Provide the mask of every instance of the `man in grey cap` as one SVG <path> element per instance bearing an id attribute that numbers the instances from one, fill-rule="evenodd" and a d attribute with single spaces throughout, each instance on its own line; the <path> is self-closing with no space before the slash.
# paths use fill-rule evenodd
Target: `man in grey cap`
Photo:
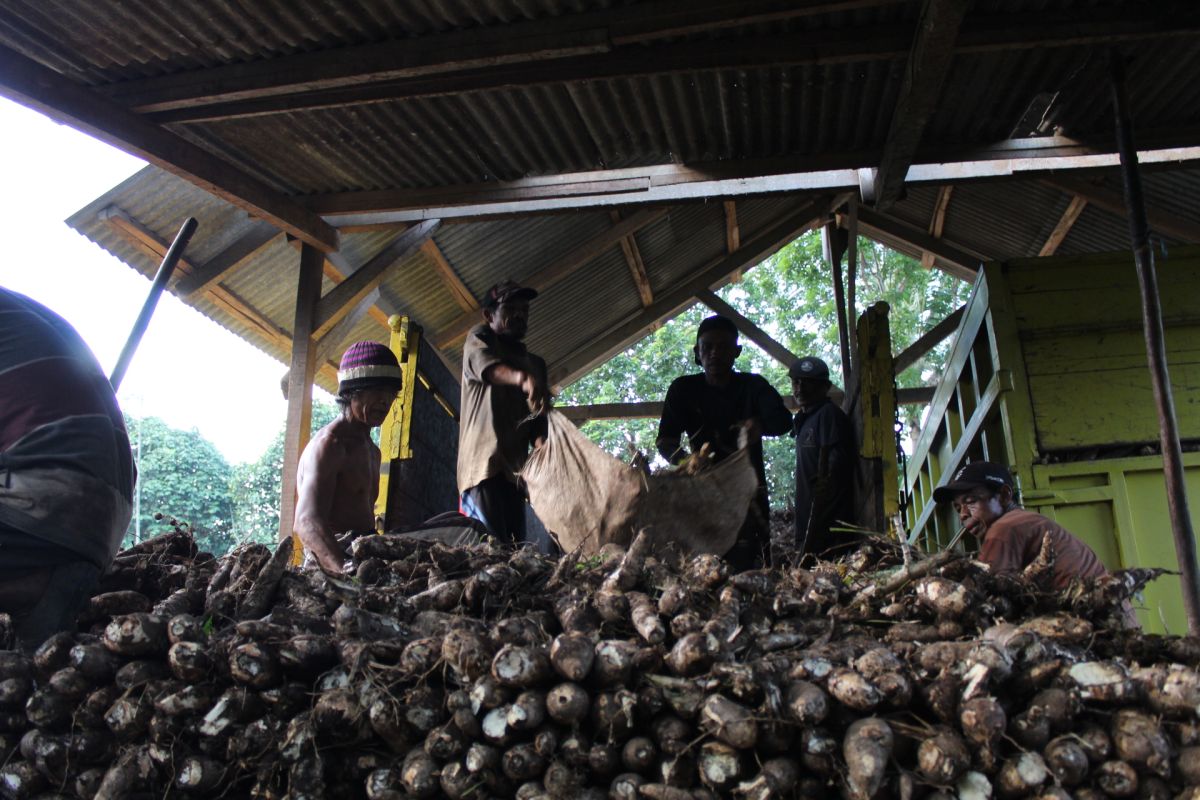
<path id="1" fill-rule="evenodd" d="M 797 450 L 795 520 L 796 545 L 801 555 L 834 555 L 858 543 L 858 537 L 848 534 L 834 535 L 830 529 L 839 522 L 852 523 L 855 517 L 854 500 L 854 484 L 857 461 L 857 439 L 848 416 L 828 396 L 832 385 L 827 364 L 817 357 L 805 357 L 795 362 L 789 370 L 793 393 L 800 407 L 793 426 Z"/>
<path id="2" fill-rule="evenodd" d="M 517 478 L 532 445 L 540 444 L 547 432 L 546 412 L 550 404 L 546 365 L 542 358 L 529 352 L 522 341 L 527 329 L 530 301 L 537 296 L 537 291 L 506 280 L 491 287 L 482 302 L 483 321 L 470 330 L 464 343 L 457 478 L 463 513 L 483 523 L 492 535 L 503 542 L 518 544 L 525 540 L 525 499 Z"/>

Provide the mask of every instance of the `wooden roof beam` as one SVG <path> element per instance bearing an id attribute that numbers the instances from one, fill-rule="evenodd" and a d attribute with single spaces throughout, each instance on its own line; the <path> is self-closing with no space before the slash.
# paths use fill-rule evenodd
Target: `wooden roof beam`
<path id="1" fill-rule="evenodd" d="M 416 252 L 425 241 L 430 238 L 440 225 L 440 220 L 433 219 L 416 225 L 403 233 L 318 300 L 313 326 L 314 334 L 318 338 L 324 335 L 361 299 L 379 286 L 391 266 Z"/>
<path id="2" fill-rule="evenodd" d="M 1128 217 L 1123 195 L 1118 191 L 1114 191 L 1079 178 L 1056 174 L 1043 178 L 1043 183 L 1064 192 L 1084 198 L 1091 204 L 1124 219 Z M 1183 219 L 1158 207 L 1147 205 L 1146 210 L 1148 221 L 1155 232 L 1189 243 L 1200 243 L 1200 226 Z"/>
<path id="3" fill-rule="evenodd" d="M 231 275 L 238 269 L 247 264 L 253 256 L 272 242 L 280 233 L 278 229 L 266 222 L 258 221 L 245 233 L 223 250 L 195 269 L 193 273 L 180 279 L 175 287 L 175 292 L 181 296 L 188 296 L 205 291 L 218 281 Z"/>
<path id="4" fill-rule="evenodd" d="M 313 210 L 330 217 L 331 224 L 343 229 L 360 229 L 438 218 L 447 222 L 519 214 L 542 213 L 653 203 L 667 203 L 779 193 L 839 191 L 859 188 L 859 176 L 852 164 L 866 161 L 862 154 L 837 157 L 810 163 L 798 172 L 796 160 L 754 160 L 688 165 L 675 164 L 556 175 L 427 190 L 398 190 L 317 195 L 307 200 Z M 941 185 L 983 179 L 1112 167 L 1120 163 L 1115 151 L 1103 151 L 1108 145 L 1094 146 L 1047 136 L 1047 141 L 1035 146 L 1032 140 L 1011 140 L 977 150 L 922 154 L 923 161 L 910 167 L 906 182 Z M 1200 147 L 1174 147 L 1139 151 L 1139 164 L 1182 165 L 1200 160 Z"/>
<path id="5" fill-rule="evenodd" d="M 911 50 L 909 54 L 899 95 L 891 120 L 882 157 L 874 181 L 872 197 L 865 199 L 883 211 L 899 200 L 909 167 L 913 162 L 927 124 L 936 109 L 955 51 L 955 43 L 971 0 L 924 0 Z"/>
<path id="6" fill-rule="evenodd" d="M 986 259 L 943 239 L 934 239 L 922 230 L 889 216 L 865 207 L 859 207 L 859 226 L 862 234 L 888 244 L 890 239 L 905 243 L 915 250 L 933 253 L 935 257 L 935 265 L 948 273 L 967 281 L 974 281 L 979 265 Z"/>
<path id="7" fill-rule="evenodd" d="M 318 216 L 303 206 L 203 149 L 63 76 L 10 49 L 0 46 L 0 94 L 149 162 L 198 186 L 326 252 L 339 249 L 339 233 Z"/>
<path id="8" fill-rule="evenodd" d="M 577 271 L 628 236 L 665 216 L 669 210 L 665 208 L 650 208 L 641 210 L 581 244 L 563 257 L 522 281 L 524 285 L 539 291 L 544 291 Z M 439 347 L 444 347 L 462 339 L 481 318 L 479 312 L 464 312 L 450 325 L 438 333 L 436 340 Z"/>
<path id="9" fill-rule="evenodd" d="M 659 292 L 653 305 L 635 312 L 610 328 L 606 335 L 590 342 L 556 363 L 550 368 L 550 382 L 553 387 L 565 386 L 593 368 L 695 302 L 697 293 L 719 287 L 735 271 L 752 268 L 804 233 L 823 222 L 834 207 L 844 202 L 849 195 L 844 193 L 832 197 L 827 195 L 810 200 L 743 243 L 737 254 L 723 255 L 699 267 L 668 290 Z"/>
<path id="10" fill-rule="evenodd" d="M 1087 200 L 1079 195 L 1074 195 L 1056 225 L 1037 254 L 1041 257 L 1051 256 L 1056 252 L 1087 205 Z"/>
<path id="11" fill-rule="evenodd" d="M 953 190 L 953 185 L 945 185 L 940 188 L 929 228 L 929 235 L 938 240 L 942 237 L 949 203 Z M 921 262 L 924 269 L 931 269 L 934 265 L 934 255 L 926 250 L 922 253 Z"/>
<path id="12" fill-rule="evenodd" d="M 431 237 L 421 245 L 421 250 L 430 260 L 443 283 L 456 303 L 466 312 L 478 312 L 479 304 L 474 296 L 461 279 L 433 238 Z"/>
<path id="13" fill-rule="evenodd" d="M 716 313 L 726 317 L 733 321 L 741 334 L 756 344 L 771 357 L 788 369 L 799 358 L 787 348 L 713 292 L 706 289 L 697 293 L 696 297 Z"/>
<path id="14" fill-rule="evenodd" d="M 679 40 L 648 46 L 644 42 L 670 36 L 697 17 L 689 2 L 678 0 L 676 15 L 625 37 L 615 28 L 630 11 L 625 8 L 593 15 L 564 15 L 553 20 L 496 26 L 477 31 L 436 34 L 405 41 L 401 48 L 393 42 L 266 60 L 258 64 L 229 65 L 164 77 L 123 82 L 103 87 L 116 101 L 163 123 L 185 123 L 574 81 L 607 80 L 693 70 L 742 69 L 774 65 L 852 63 L 905 58 L 914 42 L 914 28 L 907 24 L 888 24 L 725 39 Z M 1200 14 L 1165 3 L 1151 9 L 1121 8 L 1037 14 L 981 15 L 968 19 L 951 53 L 984 53 L 1046 47 L 1086 46 L 1149 38 L 1192 36 L 1200 29 Z M 776 17 L 824 12 L 844 3 L 775 3 L 754 0 L 726 4 L 709 29 L 741 25 L 755 14 L 744 7 L 774 8 Z"/>
<path id="15" fill-rule="evenodd" d="M 619 241 L 627 265 L 629 269 L 643 307 L 647 307 L 653 303 L 653 292 L 647 272 L 636 242 L 635 234 L 630 234 Z M 619 223 L 622 219 L 619 211 L 614 209 L 610 213 L 610 219 L 615 223 Z"/>

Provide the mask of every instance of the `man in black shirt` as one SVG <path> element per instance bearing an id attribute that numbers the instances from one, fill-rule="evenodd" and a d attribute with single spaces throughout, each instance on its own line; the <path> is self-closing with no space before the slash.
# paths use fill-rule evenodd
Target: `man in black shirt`
<path id="1" fill-rule="evenodd" d="M 846 414 L 828 398 L 831 384 L 827 365 L 820 358 L 807 357 L 798 360 L 790 369 L 793 393 L 800 406 L 794 425 L 797 449 L 795 518 L 797 547 L 802 555 L 834 555 L 857 543 L 857 538 L 847 534 L 835 535 L 829 529 L 839 522 L 854 522 L 854 482 L 857 459 L 857 443 L 852 424 Z"/>
<path id="2" fill-rule="evenodd" d="M 687 454 L 681 443 L 681 436 L 686 433 L 693 453 L 706 444 L 718 461 L 738 451 L 739 435 L 743 429 L 748 435 L 747 447 L 759 482 L 759 490 L 733 548 L 725 556 L 731 567 L 738 571 L 760 567 L 769 560 L 769 500 L 766 485 L 761 436 L 780 436 L 790 429 L 791 417 L 777 391 L 761 375 L 734 371 L 734 363 L 741 352 L 736 325 L 726 317 L 710 316 L 700 324 L 694 349 L 695 360 L 704 372 L 677 378 L 668 388 L 656 442 L 658 452 L 672 464 L 680 462 Z"/>

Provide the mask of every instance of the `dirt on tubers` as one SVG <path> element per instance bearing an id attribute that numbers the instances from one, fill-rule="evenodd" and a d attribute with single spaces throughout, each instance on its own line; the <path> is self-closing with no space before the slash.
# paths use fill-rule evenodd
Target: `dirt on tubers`
<path id="1" fill-rule="evenodd" d="M 1159 573 L 1136 569 L 1052 593 L 1036 575 L 996 575 L 962 555 L 913 560 L 885 541 L 874 542 L 839 562 L 732 573 L 723 560 L 709 555 L 688 559 L 655 550 L 648 535 L 589 559 L 572 554 L 556 559 L 485 543 L 462 548 L 395 535 L 361 537 L 352 544 L 353 568 L 343 576 L 289 567 L 290 546 L 243 545 L 220 560 L 198 552 L 187 530 L 178 529 L 122 552 L 79 618 L 78 630 L 54 636 L 33 654 L 0 650 L 0 797 L 17 799 L 282 798 L 654 800 L 821 798 L 854 800 L 1200 798 L 1200 641 L 1142 634 L 1119 627 L 1121 603 Z"/>

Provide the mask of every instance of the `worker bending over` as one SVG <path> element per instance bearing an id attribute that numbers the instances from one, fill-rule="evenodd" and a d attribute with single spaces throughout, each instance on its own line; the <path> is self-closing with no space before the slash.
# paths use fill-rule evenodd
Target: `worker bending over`
<path id="1" fill-rule="evenodd" d="M 504 543 L 517 544 L 525 542 L 525 495 L 516 478 L 528 456 L 531 446 L 541 445 L 547 434 L 546 412 L 551 405 L 545 360 L 527 350 L 523 342 L 527 330 L 530 302 L 538 292 L 506 280 L 489 288 L 482 305 L 483 321 L 471 329 L 464 342 L 461 390 L 461 414 L 457 469 L 457 479 L 463 513 L 483 523 L 492 536 Z M 549 542 L 538 542 L 539 549 L 552 549 Z"/>
<path id="2" fill-rule="evenodd" d="M 966 533 L 976 538 L 982 544 L 979 559 L 999 573 L 1020 571 L 1036 559 L 1041 550 L 1043 539 L 1049 536 L 1055 555 L 1052 588 L 1059 590 L 1066 588 L 1074 578 L 1091 578 L 1107 574 L 1107 570 L 1090 547 L 1048 517 L 1023 509 L 1018 503 L 1011 474 L 1001 465 L 978 460 L 961 468 L 950 482 L 934 490 L 936 503 L 952 505 Z M 1127 624 L 1136 628 L 1139 624 L 1127 603 L 1125 611 Z"/>
<path id="3" fill-rule="evenodd" d="M 74 630 L 76 615 L 97 586 L 101 573 L 109 567 L 130 523 L 135 472 L 128 436 L 112 387 L 88 347 L 70 325 L 47 308 L 19 294 L 0 287 L 0 610 L 11 615 L 20 645 L 32 649 L 57 631 Z"/>
<path id="4" fill-rule="evenodd" d="M 731 320 L 722 316 L 710 316 L 700 323 L 693 352 L 695 361 L 702 369 L 702 373 L 678 377 L 668 387 L 656 441 L 657 450 L 669 463 L 678 464 L 688 453 L 681 444 L 681 435 L 686 434 L 692 452 L 698 452 L 705 443 L 718 462 L 739 450 L 739 438 L 743 431 L 747 434 L 746 445 L 760 486 L 735 544 L 725 557 L 733 569 L 740 571 L 759 567 L 770 562 L 769 499 L 765 476 L 762 435 L 778 436 L 787 433 L 791 425 L 791 416 L 778 392 L 759 374 L 734 371 L 735 361 L 741 353 L 737 328 Z"/>
<path id="5" fill-rule="evenodd" d="M 856 545 L 860 537 L 851 533 L 833 533 L 831 529 L 839 523 L 848 524 L 854 521 L 854 484 L 857 465 L 857 441 L 850 419 L 828 396 L 832 385 L 827 364 L 819 358 L 808 357 L 797 360 L 789 369 L 793 394 L 799 406 L 793 427 L 796 443 L 795 541 L 800 556 L 827 557 L 835 556 Z"/>
<path id="6" fill-rule="evenodd" d="M 297 474 L 297 505 L 293 530 L 306 550 L 327 572 L 343 572 L 346 555 L 338 535 L 367 533 L 375 531 L 374 506 L 378 495 L 381 454 L 371 438 L 371 430 L 383 423 L 402 386 L 402 374 L 396 357 L 387 346 L 372 341 L 354 343 L 345 351 L 338 370 L 338 393 L 335 399 L 342 413 L 314 435 L 301 454 Z"/>

